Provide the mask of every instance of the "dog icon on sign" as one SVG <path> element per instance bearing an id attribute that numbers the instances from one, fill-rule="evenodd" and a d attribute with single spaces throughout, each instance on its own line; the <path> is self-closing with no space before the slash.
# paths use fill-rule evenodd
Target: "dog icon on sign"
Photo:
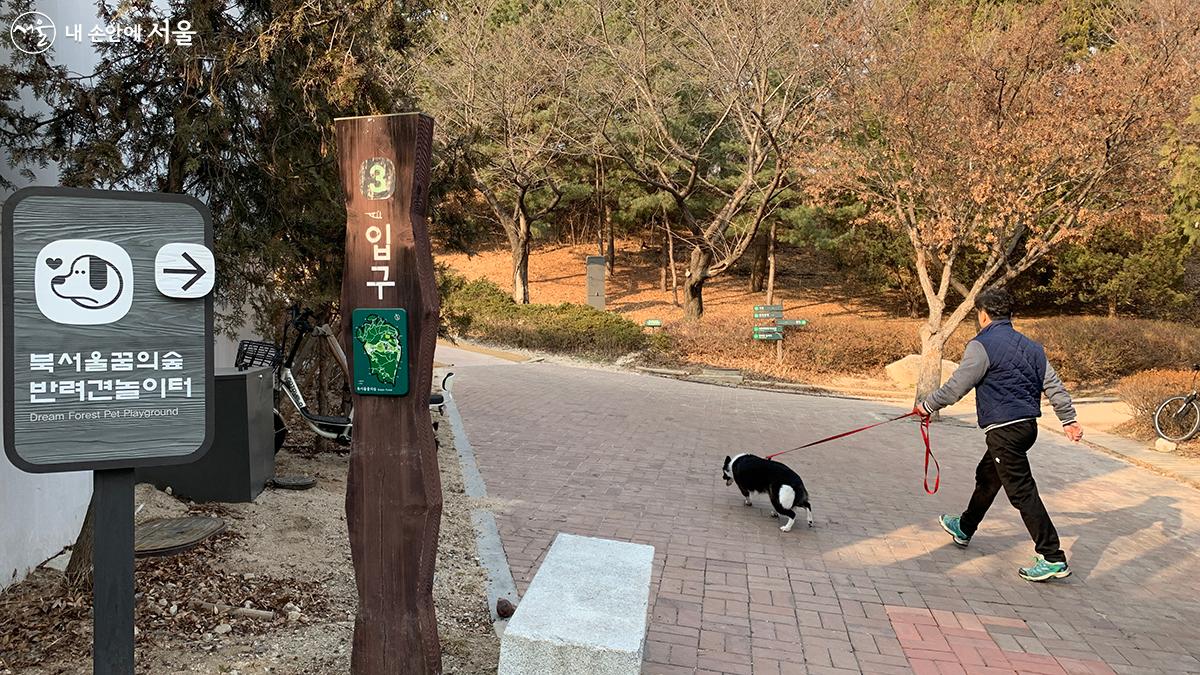
<path id="1" fill-rule="evenodd" d="M 35 264 L 35 296 L 40 311 L 47 318 L 56 323 L 71 325 L 100 325 L 116 322 L 127 314 L 132 304 L 133 294 L 133 270 L 129 255 L 123 248 L 110 242 L 95 240 L 60 240 L 47 245 L 41 251 Z"/>

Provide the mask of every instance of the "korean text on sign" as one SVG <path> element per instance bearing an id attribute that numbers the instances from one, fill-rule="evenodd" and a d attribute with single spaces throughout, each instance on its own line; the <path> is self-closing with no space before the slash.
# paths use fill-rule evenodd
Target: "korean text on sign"
<path id="1" fill-rule="evenodd" d="M 74 373 L 84 377 L 30 382 L 30 403 L 41 404 L 67 401 L 90 402 L 96 401 L 137 400 L 156 397 L 163 399 L 176 396 L 192 398 L 192 377 L 157 376 L 158 373 L 183 370 L 184 364 L 182 356 L 176 352 L 114 352 L 107 354 L 97 351 L 89 353 L 45 353 L 29 354 L 29 372 L 53 374 Z M 133 376 L 109 377 L 89 374 L 133 373 Z M 143 377 L 137 373 L 155 376 Z"/>

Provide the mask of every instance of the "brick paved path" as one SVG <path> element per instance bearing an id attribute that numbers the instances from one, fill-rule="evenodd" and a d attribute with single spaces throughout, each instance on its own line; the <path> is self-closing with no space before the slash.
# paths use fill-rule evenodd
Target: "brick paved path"
<path id="1" fill-rule="evenodd" d="M 457 397 L 490 496 L 514 501 L 497 515 L 505 549 L 519 589 L 523 592 L 557 531 L 649 543 L 657 548 L 645 672 L 766 674 L 846 672 L 989 673 L 1200 673 L 1200 492 L 1045 433 L 1031 456 L 1043 495 L 1065 542 L 1075 575 L 1061 583 L 1037 585 L 1019 580 L 1014 571 L 1034 554 L 1016 512 L 1000 496 L 968 550 L 957 550 L 934 522 L 940 512 L 958 512 L 966 504 L 983 441 L 980 431 L 941 423 L 932 433 L 944 473 L 941 493 L 927 497 L 921 488 L 921 453 L 916 425 L 903 422 L 782 458 L 802 475 L 811 491 L 817 526 L 780 533 L 763 498 L 747 509 L 735 490 L 719 479 L 724 455 L 784 448 L 897 413 L 886 404 L 758 392 L 541 363 L 460 368 Z"/>

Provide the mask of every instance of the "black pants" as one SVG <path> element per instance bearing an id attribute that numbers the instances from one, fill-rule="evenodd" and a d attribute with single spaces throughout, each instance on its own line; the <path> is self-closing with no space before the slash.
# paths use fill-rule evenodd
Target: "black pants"
<path id="1" fill-rule="evenodd" d="M 1039 495 L 1027 455 L 1037 436 L 1037 421 L 1029 420 L 994 429 L 986 433 L 987 451 L 976 469 L 976 486 L 967 508 L 961 515 L 960 528 L 969 538 L 975 533 L 1002 486 L 1010 502 L 1019 512 L 1035 545 L 1035 551 L 1051 562 L 1066 562 L 1066 557 L 1060 546 L 1059 537 Z"/>

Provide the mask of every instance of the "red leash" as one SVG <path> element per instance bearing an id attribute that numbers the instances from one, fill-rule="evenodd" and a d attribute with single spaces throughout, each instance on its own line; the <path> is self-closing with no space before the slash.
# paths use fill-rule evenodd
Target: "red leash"
<path id="1" fill-rule="evenodd" d="M 924 489 L 929 494 L 934 494 L 938 491 L 940 484 L 940 466 L 932 452 L 930 442 L 929 431 L 930 417 L 921 415 L 920 431 L 925 447 L 924 470 Z M 769 455 L 765 459 L 770 460 L 777 456 L 793 451 L 810 447 L 846 437 L 880 426 L 908 418 L 920 414 L 915 411 L 825 438 Z M 934 483 L 931 490 L 929 486 L 929 464 L 932 459 L 935 468 Z"/>

